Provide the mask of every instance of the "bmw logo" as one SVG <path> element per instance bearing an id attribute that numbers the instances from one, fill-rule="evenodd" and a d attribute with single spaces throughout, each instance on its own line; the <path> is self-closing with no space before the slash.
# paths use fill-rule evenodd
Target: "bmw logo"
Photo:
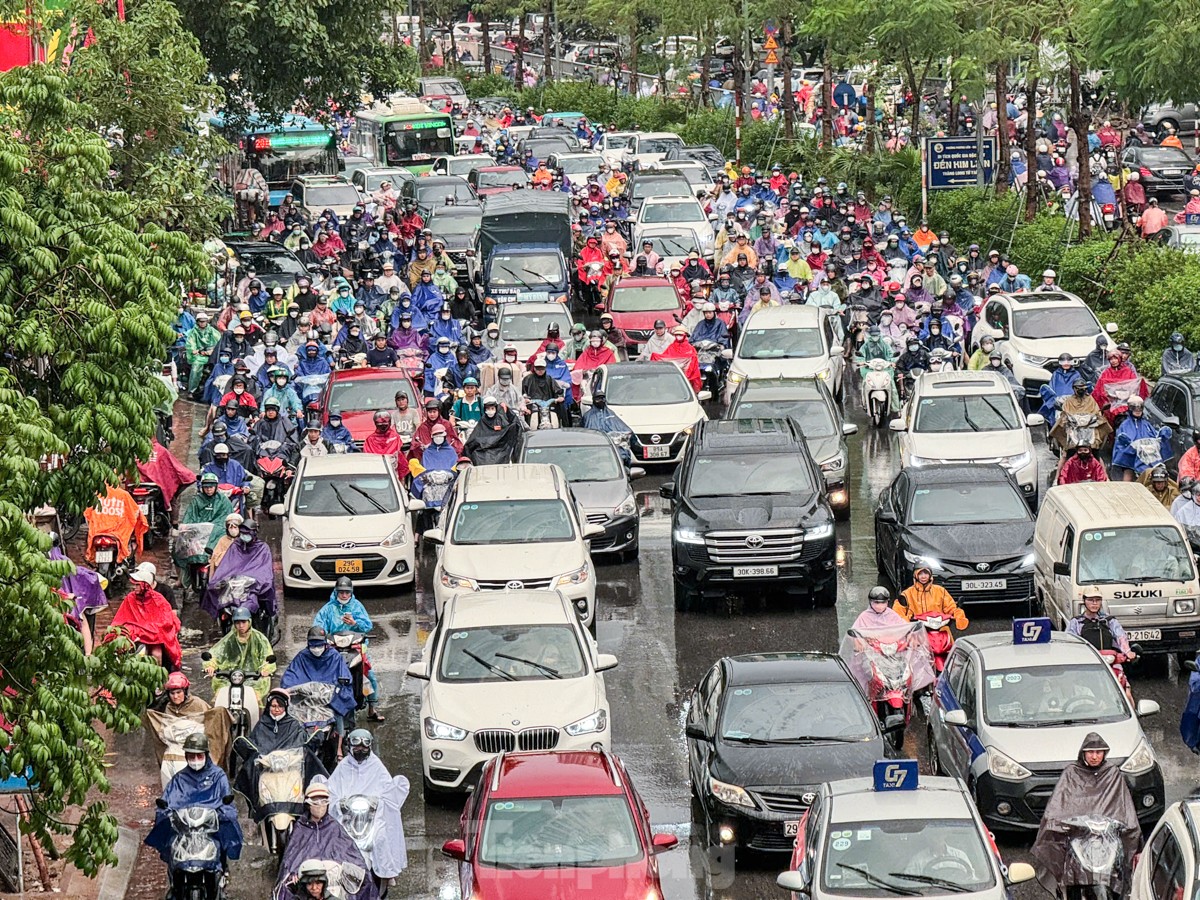
<path id="1" fill-rule="evenodd" d="M 657 444 L 661 443 L 661 435 L 657 434 L 652 434 L 650 439 L 652 443 Z"/>
<path id="2" fill-rule="evenodd" d="M 515 580 L 511 580 L 506 583 L 506 589 L 513 590 L 520 590 L 524 588 L 524 585 L 522 581 Z"/>
<path id="3" fill-rule="evenodd" d="M 990 569 L 990 565 L 985 562 L 981 562 L 975 565 L 976 570 L 982 573 L 987 573 Z"/>
<path id="4" fill-rule="evenodd" d="M 745 542 L 746 546 L 751 549 L 760 549 L 765 543 L 764 538 L 758 534 L 751 534 L 746 537 Z"/>

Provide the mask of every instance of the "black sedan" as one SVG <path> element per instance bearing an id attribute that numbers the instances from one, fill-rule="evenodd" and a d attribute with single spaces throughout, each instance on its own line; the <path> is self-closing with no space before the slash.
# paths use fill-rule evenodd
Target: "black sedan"
<path id="1" fill-rule="evenodd" d="M 1173 475 L 1177 472 L 1179 461 L 1184 453 L 1193 447 L 1192 432 L 1200 427 L 1200 372 L 1178 375 L 1163 375 L 1156 384 L 1145 404 L 1145 417 L 1156 427 L 1169 426 L 1172 430 L 1173 457 L 1165 463 Z"/>
<path id="2" fill-rule="evenodd" d="M 686 724 L 690 776 L 696 820 L 704 829 L 711 847 L 791 853 L 799 824 L 821 782 L 868 775 L 876 761 L 889 755 L 878 721 L 840 657 L 815 651 L 742 655 L 718 660 L 691 692 Z"/>
<path id="3" fill-rule="evenodd" d="M 310 274 L 304 264 L 289 250 L 279 244 L 265 241 L 238 241 L 228 240 L 225 244 L 238 261 L 239 271 L 244 274 L 252 268 L 268 293 L 276 286 L 283 288 L 285 294 L 295 285 L 298 278 Z"/>
<path id="4" fill-rule="evenodd" d="M 910 467 L 902 469 L 882 495 L 875 513 L 876 555 L 879 572 L 899 590 L 911 585 L 915 567 L 929 567 L 937 584 L 944 586 L 961 606 L 1017 602 L 1029 609 L 1033 598 L 1034 538 L 1035 520 L 1013 476 L 1000 466 L 975 464 Z"/>
<path id="5" fill-rule="evenodd" d="M 1184 151 L 1174 147 L 1154 146 L 1129 146 L 1123 152 L 1121 158 L 1122 165 L 1134 171 L 1139 171 L 1141 180 L 1148 195 L 1163 197 L 1184 192 L 1184 176 L 1191 172 L 1195 164 L 1191 157 Z"/>

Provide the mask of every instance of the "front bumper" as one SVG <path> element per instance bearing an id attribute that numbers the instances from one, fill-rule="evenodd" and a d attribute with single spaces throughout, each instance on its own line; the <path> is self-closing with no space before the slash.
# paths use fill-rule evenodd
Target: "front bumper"
<path id="1" fill-rule="evenodd" d="M 437 787 L 447 791 L 472 791 L 483 767 L 495 754 L 479 750 L 475 741 L 475 733 L 471 731 L 463 741 L 434 740 L 426 737 L 422 725 L 421 736 L 422 765 L 426 779 Z M 559 727 L 555 750 L 561 752 L 595 750 L 597 745 L 606 750 L 610 749 L 611 733 L 611 716 L 605 730 L 575 737 L 570 736 Z M 434 759 L 435 754 L 441 755 L 439 759 Z"/>
<path id="2" fill-rule="evenodd" d="M 1031 831 L 1039 828 L 1043 813 L 1066 764 L 1058 767 L 1034 770 L 1032 776 L 1019 782 L 1009 781 L 993 777 L 989 772 L 984 772 L 975 783 L 975 802 L 985 823 L 992 829 Z M 1151 826 L 1158 821 L 1165 809 L 1164 783 L 1161 768 L 1156 764 L 1151 770 L 1136 776 L 1124 776 L 1132 796 L 1139 820 L 1144 825 Z M 1118 767 L 1124 760 L 1113 760 Z"/>
<path id="3" fill-rule="evenodd" d="M 755 809 L 727 804 L 705 792 L 702 802 L 712 825 L 710 838 L 716 843 L 763 852 L 792 853 L 797 835 L 789 832 L 797 828 L 809 805 L 795 795 L 795 787 L 762 789 L 746 788 L 758 805 Z M 732 831 L 732 840 L 727 840 L 729 831 Z"/>
<path id="4" fill-rule="evenodd" d="M 322 547 L 309 551 L 296 550 L 285 544 L 282 553 L 282 574 L 285 587 L 297 589 L 331 587 L 340 576 L 347 575 L 356 586 L 391 586 L 412 584 L 415 574 L 415 557 L 413 544 L 407 540 L 403 545 L 396 547 L 367 546 L 350 549 Z M 359 565 L 359 571 L 353 571 L 356 561 Z"/>
<path id="5" fill-rule="evenodd" d="M 1139 646 L 1143 655 L 1149 655 L 1181 652 L 1194 653 L 1200 648 L 1200 622 L 1193 620 L 1183 624 L 1159 624 L 1132 619 L 1127 619 L 1124 624 L 1127 632 L 1154 630 L 1160 631 L 1162 636 L 1160 640 L 1150 640 L 1139 637 L 1132 638 Z"/>
<path id="6" fill-rule="evenodd" d="M 836 579 L 836 539 L 832 535 L 828 538 L 805 541 L 798 559 L 790 562 L 765 562 L 761 564 L 776 567 L 778 574 L 755 576 L 734 576 L 734 570 L 745 565 L 757 565 L 749 562 L 737 565 L 713 562 L 705 545 L 673 541 L 673 566 L 676 577 L 689 586 L 702 592 L 709 589 L 715 593 L 732 588 L 771 585 L 777 587 L 782 584 L 817 591 L 832 579 Z"/>
<path id="7" fill-rule="evenodd" d="M 560 586 L 555 585 L 556 576 L 549 578 L 533 579 L 528 577 L 511 579 L 521 584 L 521 589 L 544 590 L 558 590 L 569 600 L 585 626 L 591 627 L 595 614 L 595 592 L 596 578 L 593 566 L 593 570 L 585 583 Z M 455 594 L 467 594 L 476 596 L 482 601 L 491 598 L 501 598 L 509 582 L 502 580 L 488 583 L 498 585 L 473 591 L 461 587 L 451 588 L 442 585 L 440 565 L 434 572 L 434 595 L 437 614 L 439 618 L 446 603 Z"/>
<path id="8" fill-rule="evenodd" d="M 660 433 L 633 433 L 630 442 L 630 451 L 634 460 L 643 464 L 676 464 L 681 458 L 685 449 L 689 435 L 688 430 L 675 433 L 666 432 Z M 660 439 L 655 441 L 655 436 Z"/>
<path id="9" fill-rule="evenodd" d="M 637 515 L 613 518 L 603 513 L 589 512 L 587 516 L 589 523 L 604 526 L 605 534 L 590 540 L 590 551 L 593 555 L 622 552 L 638 547 L 640 519 Z"/>

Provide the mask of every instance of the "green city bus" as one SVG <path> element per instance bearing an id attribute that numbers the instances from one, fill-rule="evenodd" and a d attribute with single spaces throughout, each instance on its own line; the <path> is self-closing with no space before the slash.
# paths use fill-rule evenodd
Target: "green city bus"
<path id="1" fill-rule="evenodd" d="M 400 98 L 384 103 L 380 103 L 357 113 L 349 138 L 352 153 L 371 159 L 376 166 L 404 167 L 417 174 L 429 171 L 434 157 L 454 153 L 454 132 L 450 115 L 435 111 L 425 104 L 413 98 Z"/>

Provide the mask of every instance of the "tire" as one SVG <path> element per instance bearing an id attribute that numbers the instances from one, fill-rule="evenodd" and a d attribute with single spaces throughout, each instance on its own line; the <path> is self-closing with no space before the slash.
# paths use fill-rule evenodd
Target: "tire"
<path id="1" fill-rule="evenodd" d="M 696 591 L 683 584 L 678 578 L 673 578 L 673 592 L 675 609 L 677 613 L 684 613 L 692 611 L 698 607 L 698 597 Z"/>
<path id="2" fill-rule="evenodd" d="M 822 588 L 813 591 L 813 605 L 817 608 L 832 608 L 836 605 L 837 599 L 837 577 L 834 573 L 826 582 Z"/>
<path id="3" fill-rule="evenodd" d="M 939 775 L 943 774 L 943 768 L 941 764 L 940 755 L 937 749 L 937 745 L 933 733 L 931 725 L 927 730 L 927 739 L 929 747 L 929 756 L 932 775 Z"/>

